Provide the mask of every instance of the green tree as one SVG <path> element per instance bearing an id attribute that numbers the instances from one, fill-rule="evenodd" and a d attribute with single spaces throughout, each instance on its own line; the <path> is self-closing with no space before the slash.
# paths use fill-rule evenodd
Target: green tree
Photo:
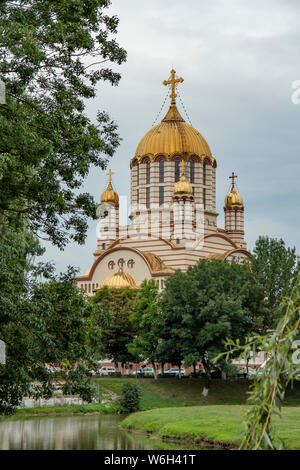
<path id="1" fill-rule="evenodd" d="M 161 361 L 161 356 L 159 353 L 159 346 L 162 330 L 164 325 L 159 303 L 159 296 L 157 283 L 154 279 L 144 281 L 143 282 L 135 300 L 132 305 L 132 311 L 130 314 L 130 319 L 136 331 L 136 335 L 133 339 L 132 343 L 128 346 L 129 351 L 136 357 L 139 357 L 140 361 L 147 361 L 153 364 L 154 372 L 154 376 L 157 380 L 157 373 L 155 363 Z"/>
<path id="2" fill-rule="evenodd" d="M 0 338 L 6 342 L 8 354 L 7 365 L 1 368 L 0 410 L 10 412 L 25 394 L 33 393 L 32 383 L 43 383 L 35 392 L 48 397 L 51 392 L 51 381 L 42 365 L 48 359 L 58 363 L 63 357 L 70 365 L 75 358 L 92 359 L 90 346 L 98 337 L 98 330 L 92 327 L 89 320 L 92 304 L 88 304 L 82 294 L 77 294 L 73 280 L 75 272 L 71 270 L 56 279 L 51 265 L 33 267 L 33 259 L 43 253 L 33 234 L 48 239 L 61 248 L 71 239 L 81 244 L 85 238 L 88 217 L 96 217 L 95 204 L 91 195 L 79 192 L 84 179 L 92 165 L 103 168 L 119 143 L 116 125 L 104 111 L 98 112 L 96 125 L 84 114 L 86 100 L 95 97 L 97 84 L 104 79 L 116 86 L 121 76 L 111 68 L 113 63 L 120 64 L 126 60 L 126 53 L 114 40 L 119 18 L 104 13 L 110 0 L 22 0 L 0 2 L 0 75 L 6 86 L 6 105 L 0 105 Z M 90 398 L 90 390 L 82 378 L 83 367 L 68 376 L 69 385 L 73 382 L 72 388 Z M 42 285 L 39 274 L 48 278 L 47 285 Z"/>
<path id="3" fill-rule="evenodd" d="M 119 142 L 116 125 L 103 110 L 97 113 L 97 123 L 93 124 L 84 112 L 86 99 L 95 98 L 97 82 L 104 80 L 117 85 L 121 75 L 111 69 L 113 63 L 121 64 L 126 58 L 126 54 L 113 37 L 117 30 L 118 18 L 104 13 L 110 4 L 110 0 L 17 0 L 13 2 L 7 0 L 0 3 L 0 76 L 6 85 L 6 105 L 0 106 L 0 214 L 5 215 L 10 224 L 19 222 L 21 214 L 25 216 L 27 225 L 34 233 L 47 238 L 62 248 L 70 238 L 82 244 L 87 228 L 87 217 L 96 217 L 94 200 L 88 193 L 79 193 L 82 183 L 92 164 L 103 169 Z"/>
<path id="4" fill-rule="evenodd" d="M 269 329 L 274 328 L 279 320 L 280 314 L 280 306 L 283 299 L 289 297 L 295 281 L 300 266 L 299 259 L 294 248 L 287 248 L 284 241 L 267 237 L 260 236 L 256 242 L 251 260 L 250 266 L 253 274 L 263 287 L 264 291 L 264 309 L 260 318 L 257 318 L 257 330 L 263 334 Z"/>
<path id="5" fill-rule="evenodd" d="M 94 328 L 98 327 L 100 331 L 101 337 L 98 348 L 99 358 L 107 357 L 112 358 L 116 365 L 120 362 L 123 365 L 128 362 L 135 361 L 135 356 L 128 351 L 128 345 L 132 342 L 136 332 L 136 329 L 130 321 L 130 313 L 132 306 L 137 294 L 137 290 L 129 288 L 111 289 L 105 286 L 97 291 L 95 295 L 90 300 L 96 307 L 92 322 Z"/>
<path id="6" fill-rule="evenodd" d="M 205 394 L 209 387 L 210 371 L 213 358 L 224 349 L 224 343 L 225 337 L 242 340 L 253 327 L 253 319 L 257 313 L 256 309 L 260 307 L 263 296 L 261 287 L 256 282 L 247 265 L 242 265 L 232 262 L 216 260 L 201 260 L 197 265 L 189 267 L 186 273 L 178 272 L 167 280 L 162 303 L 162 308 L 164 315 L 164 325 L 163 338 L 168 360 L 177 355 L 186 365 L 190 365 L 201 362 L 205 369 L 207 378 Z"/>
<path id="7" fill-rule="evenodd" d="M 44 368 L 45 363 L 64 363 L 68 368 L 72 368 L 76 361 L 93 360 L 93 345 L 90 340 L 90 319 L 92 315 L 92 306 L 76 288 L 74 281 L 75 272 L 71 269 L 66 273 L 55 277 L 52 265 L 43 265 L 33 266 L 31 257 L 40 253 L 40 247 L 31 233 L 22 231 L 18 232 L 9 230 L 5 234 L 2 227 L 2 235 L 5 239 L 10 236 L 10 243 L 0 245 L 1 262 L 0 267 L 0 339 L 6 343 L 7 351 L 7 363 L 0 366 L 0 414 L 13 412 L 24 396 L 50 397 L 53 391 L 53 378 Z M 91 401 L 92 389 L 83 376 L 84 371 L 82 367 L 75 376 L 66 377 L 70 385 L 75 382 L 80 383 L 80 394 Z"/>
<path id="8" fill-rule="evenodd" d="M 285 298 L 281 304 L 281 316 L 275 329 L 263 335 L 256 334 L 247 338 L 246 344 L 242 345 L 229 339 L 226 344 L 228 351 L 225 356 L 230 357 L 233 352 L 237 352 L 247 358 L 249 352 L 261 347 L 267 354 L 268 360 L 253 377 L 251 391 L 248 401 L 250 406 L 246 416 L 246 428 L 240 448 L 244 450 L 279 450 L 284 447 L 284 443 L 278 436 L 272 425 L 272 419 L 274 415 L 281 415 L 281 407 L 285 390 L 289 382 L 299 379 L 300 368 L 299 363 L 299 343 L 298 339 L 300 323 L 300 279 L 298 275 L 289 298 Z"/>

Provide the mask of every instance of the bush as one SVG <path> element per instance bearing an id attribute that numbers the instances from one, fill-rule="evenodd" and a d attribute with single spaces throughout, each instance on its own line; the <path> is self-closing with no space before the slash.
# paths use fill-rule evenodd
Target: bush
<path id="1" fill-rule="evenodd" d="M 129 412 L 131 412 L 139 410 L 140 398 L 141 400 L 142 394 L 142 390 L 139 384 L 135 383 L 126 383 L 122 386 L 121 393 L 121 398 L 120 403 L 125 410 Z"/>

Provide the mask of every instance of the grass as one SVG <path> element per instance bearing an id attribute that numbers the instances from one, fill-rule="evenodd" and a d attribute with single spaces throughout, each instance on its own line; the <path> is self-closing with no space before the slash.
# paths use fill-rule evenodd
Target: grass
<path id="1" fill-rule="evenodd" d="M 195 443 L 206 442 L 222 445 L 228 447 L 237 447 L 241 439 L 239 435 L 244 429 L 243 418 L 248 406 L 232 405 L 213 405 L 209 406 L 196 406 L 184 408 L 152 410 L 131 414 L 122 423 L 122 427 L 129 430 L 138 430 L 154 434 L 161 438 L 187 440 Z M 287 449 L 300 449 L 300 408 L 296 407 L 284 407 L 282 410 L 282 419 L 274 416 L 274 427 L 277 431 L 279 436 L 284 440 Z"/>
<path id="2" fill-rule="evenodd" d="M 48 407 L 26 408 L 17 410 L 15 416 L 19 417 L 23 415 L 28 416 L 58 414 L 74 414 L 109 413 L 115 413 L 119 412 L 120 408 L 117 403 L 111 403 L 107 404 L 85 404 L 71 405 L 67 405 Z"/>
<path id="3" fill-rule="evenodd" d="M 110 390 L 119 395 L 123 384 L 128 381 L 134 381 L 139 383 L 143 390 L 143 397 L 141 401 L 141 410 L 149 410 L 155 408 L 182 407 L 200 405 L 245 405 L 249 389 L 249 382 L 245 380 L 233 381 L 225 381 L 214 379 L 207 397 L 202 397 L 203 380 L 190 378 L 180 380 L 175 378 L 161 379 L 156 381 L 153 379 L 136 379 L 102 378 L 100 379 L 92 379 L 95 384 L 104 389 Z M 293 390 L 288 390 L 284 402 L 284 406 L 300 406 L 300 384 L 296 384 Z"/>

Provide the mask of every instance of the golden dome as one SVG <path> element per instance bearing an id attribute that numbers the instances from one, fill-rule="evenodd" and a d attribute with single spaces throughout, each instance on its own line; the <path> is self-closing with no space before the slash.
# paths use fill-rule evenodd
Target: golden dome
<path id="1" fill-rule="evenodd" d="M 193 127 L 185 122 L 178 111 L 175 102 L 172 103 L 167 114 L 160 124 L 157 125 L 148 131 L 141 140 L 136 150 L 135 156 L 140 162 L 143 157 L 147 155 L 154 156 L 165 155 L 170 159 L 172 156 L 184 154 L 196 155 L 200 158 L 204 159 L 206 157 L 210 158 L 212 165 L 215 161 L 212 156 L 211 151 L 204 137 Z"/>
<path id="2" fill-rule="evenodd" d="M 182 175 L 179 181 L 175 183 L 174 188 L 174 192 L 173 197 L 191 197 L 193 196 L 193 192 L 191 184 L 188 182 L 184 175 Z"/>
<path id="3" fill-rule="evenodd" d="M 230 192 L 226 195 L 225 200 L 225 208 L 228 209 L 236 207 L 243 207 L 243 199 L 241 195 L 237 192 L 233 182 Z"/>
<path id="4" fill-rule="evenodd" d="M 123 288 L 127 287 L 132 288 L 138 288 L 135 281 L 132 276 L 126 273 L 120 268 L 117 273 L 113 274 L 106 278 L 104 282 L 102 283 L 101 287 L 106 286 L 110 288 Z"/>
<path id="5" fill-rule="evenodd" d="M 119 201 L 119 199 L 118 195 L 114 190 L 111 183 L 109 183 L 107 189 L 102 193 L 101 198 L 101 204 L 105 204 L 118 205 Z"/>

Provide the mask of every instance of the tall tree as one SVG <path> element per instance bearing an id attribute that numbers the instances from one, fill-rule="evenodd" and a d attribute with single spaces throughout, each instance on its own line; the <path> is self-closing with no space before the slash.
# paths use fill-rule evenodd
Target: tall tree
<path id="1" fill-rule="evenodd" d="M 108 157 L 112 155 L 119 142 L 116 125 L 104 111 L 98 112 L 96 125 L 84 113 L 86 99 L 95 98 L 97 82 L 104 80 L 116 86 L 121 76 L 110 67 L 113 62 L 120 64 L 126 60 L 126 54 L 113 37 L 117 30 L 118 18 L 105 13 L 105 9 L 110 5 L 110 0 L 17 0 L 13 2 L 7 0 L 0 3 L 0 76 L 6 85 L 6 105 L 0 106 L 0 212 L 6 216 L 10 224 L 19 220 L 19 215 L 25 215 L 30 228 L 34 233 L 47 238 L 60 247 L 64 246 L 70 238 L 80 243 L 84 241 L 87 225 L 87 217 L 95 217 L 95 203 L 89 194 L 78 192 L 92 164 L 104 169 Z"/>
<path id="2" fill-rule="evenodd" d="M 120 362 L 123 366 L 127 362 L 134 362 L 136 357 L 128 351 L 128 345 L 132 342 L 135 335 L 136 329 L 130 321 L 130 313 L 132 306 L 137 294 L 137 290 L 128 288 L 112 289 L 105 286 L 97 291 L 95 295 L 90 300 L 96 307 L 92 322 L 94 328 L 98 325 L 102 339 L 99 343 L 99 358 L 108 357 L 113 359 L 116 365 Z"/>
<path id="3" fill-rule="evenodd" d="M 130 319 L 133 325 L 136 330 L 136 334 L 132 342 L 128 347 L 129 351 L 136 357 L 139 357 L 142 362 L 146 360 L 152 364 L 154 369 L 154 376 L 157 380 L 157 372 L 155 367 L 155 363 L 161 361 L 162 358 L 159 352 L 160 339 L 164 325 L 163 319 L 159 303 L 159 296 L 157 283 L 154 279 L 148 280 L 150 281 L 144 280 L 135 300 L 132 305 L 132 311 L 130 314 Z"/>
<path id="4" fill-rule="evenodd" d="M 226 337 L 234 339 L 238 338 L 242 341 L 248 332 L 252 331 L 254 318 L 263 298 L 262 288 L 256 282 L 247 265 L 242 265 L 232 262 L 216 260 L 201 260 L 197 265 L 189 267 L 186 273 L 178 272 L 166 281 L 166 286 L 162 302 L 162 307 L 164 314 L 164 343 L 170 355 L 178 355 L 188 366 L 201 361 L 204 366 L 208 380 L 205 388 L 208 389 L 212 359 L 224 349 L 223 341 Z"/>
<path id="5" fill-rule="evenodd" d="M 254 275 L 263 287 L 264 291 L 264 311 L 257 325 L 257 330 L 263 333 L 270 329 L 275 327 L 280 317 L 280 305 L 283 299 L 289 297 L 300 268 L 299 258 L 296 253 L 296 249 L 287 247 L 282 239 L 276 239 L 265 236 L 260 236 L 256 242 L 250 264 L 251 269 Z"/>
<path id="6" fill-rule="evenodd" d="M 74 281 L 74 270 L 70 269 L 67 273 L 57 277 L 53 273 L 53 267 L 49 265 L 32 266 L 32 257 L 41 252 L 38 244 L 30 232 L 12 231 L 4 233 L 2 229 L 1 235 L 5 238 L 10 237 L 9 243 L 0 245 L 1 262 L 0 267 L 0 339 L 6 343 L 7 360 L 5 365 L 0 365 L 0 414 L 13 412 L 24 396 L 49 397 L 53 391 L 53 378 L 44 368 L 45 363 L 64 363 L 72 368 L 76 361 L 93 360 L 93 344 L 90 340 L 90 319 L 92 315 L 92 306 L 76 288 Z M 79 369 L 78 374 L 66 377 L 70 385 L 85 398 L 90 400 L 92 391 Z M 93 333 L 94 343 L 96 339 Z"/>

